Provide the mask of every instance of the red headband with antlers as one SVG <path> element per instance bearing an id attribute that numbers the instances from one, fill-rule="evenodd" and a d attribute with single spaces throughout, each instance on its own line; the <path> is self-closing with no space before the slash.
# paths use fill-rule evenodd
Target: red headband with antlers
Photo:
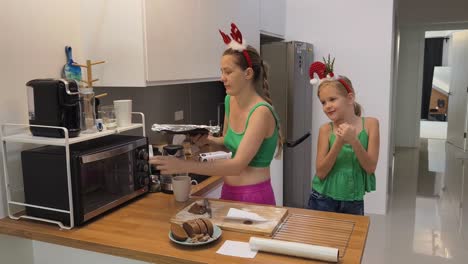
<path id="1" fill-rule="evenodd" d="M 338 81 L 344 86 L 348 93 L 352 93 L 352 91 L 350 87 L 345 80 L 340 77 L 336 78 L 333 71 L 334 58 L 332 62 L 330 62 L 330 55 L 327 62 L 324 58 L 325 63 L 317 61 L 311 64 L 309 70 L 309 75 L 311 79 L 310 82 L 312 85 L 319 84 L 323 81 L 326 80 L 336 80 Z M 314 78 L 314 73 L 318 75 L 319 79 Z"/>
<path id="2" fill-rule="evenodd" d="M 247 49 L 247 45 L 245 41 L 242 36 L 242 34 L 238 28 L 234 23 L 231 23 L 231 31 L 230 36 L 231 34 L 232 39 L 226 34 L 220 30 L 219 31 L 222 37 L 225 44 L 230 48 L 237 51 L 242 52 L 246 60 L 249 67 L 252 67 L 252 64 L 251 59 L 246 49 Z"/>

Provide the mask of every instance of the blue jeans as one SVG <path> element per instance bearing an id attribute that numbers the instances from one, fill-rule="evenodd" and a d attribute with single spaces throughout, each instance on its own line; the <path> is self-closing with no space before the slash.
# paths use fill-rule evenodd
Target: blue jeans
<path id="1" fill-rule="evenodd" d="M 364 201 L 343 201 L 335 200 L 327 196 L 321 194 L 314 190 L 312 190 L 309 199 L 308 205 L 308 209 L 323 211 L 342 213 L 358 215 L 364 215 Z"/>

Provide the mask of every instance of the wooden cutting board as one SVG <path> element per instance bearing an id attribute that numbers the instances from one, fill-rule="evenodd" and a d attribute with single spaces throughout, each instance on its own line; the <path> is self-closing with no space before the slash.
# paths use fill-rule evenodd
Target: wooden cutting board
<path id="1" fill-rule="evenodd" d="M 210 220 L 224 230 L 235 231 L 271 237 L 286 216 L 288 210 L 285 208 L 281 208 L 272 206 L 248 204 L 217 200 L 209 200 L 212 212 L 212 217 Z M 244 224 L 242 220 L 238 220 L 224 219 L 230 208 L 234 208 L 245 211 L 255 213 L 269 221 L 263 222 L 256 222 L 249 224 Z M 172 217 L 170 221 L 174 223 L 181 224 L 186 221 L 202 217 L 209 218 L 207 213 L 201 215 L 189 213 L 188 211 L 195 202 L 203 206 L 203 200 L 198 200 L 179 211 L 176 215 Z"/>

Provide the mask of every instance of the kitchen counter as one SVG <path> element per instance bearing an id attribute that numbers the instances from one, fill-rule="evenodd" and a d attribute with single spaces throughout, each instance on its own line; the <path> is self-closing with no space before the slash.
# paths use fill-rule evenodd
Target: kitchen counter
<path id="1" fill-rule="evenodd" d="M 248 242 L 251 235 L 249 234 L 224 230 L 219 240 L 201 247 L 188 247 L 180 246 L 171 242 L 167 236 L 170 228 L 169 219 L 178 211 L 191 203 L 195 197 L 184 203 L 175 202 L 172 195 L 161 193 L 150 193 L 85 225 L 71 230 L 61 230 L 55 225 L 29 220 L 13 220 L 8 218 L 0 219 L 0 234 L 4 234 L 76 248 L 124 257 L 143 261 L 161 263 L 321 263 L 312 260 L 280 255 L 259 252 L 254 259 L 237 258 L 218 254 L 216 252 L 225 240 L 231 240 Z M 300 209 L 290 208 L 288 212 L 346 220 L 353 220 L 355 224 L 344 258 L 340 259 L 340 263 L 360 263 L 364 249 L 369 225 L 369 217 L 339 214 Z M 193 194 L 201 195 L 211 187 L 221 183 L 223 177 L 211 177 L 193 188 Z"/>
<path id="2" fill-rule="evenodd" d="M 211 176 L 199 184 L 192 186 L 192 190 L 191 193 L 192 197 L 198 197 L 203 196 L 210 191 L 215 188 L 223 184 L 223 177 L 217 176 Z"/>

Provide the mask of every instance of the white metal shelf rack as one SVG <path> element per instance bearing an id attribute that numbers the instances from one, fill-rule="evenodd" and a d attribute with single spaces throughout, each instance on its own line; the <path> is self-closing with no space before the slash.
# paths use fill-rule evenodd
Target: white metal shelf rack
<path id="1" fill-rule="evenodd" d="M 22 218 L 36 220 L 56 224 L 63 229 L 72 229 L 74 226 L 74 219 L 73 202 L 71 182 L 70 157 L 70 145 L 76 143 L 98 138 L 139 128 L 143 130 L 142 134 L 146 137 L 145 128 L 145 118 L 143 113 L 139 112 L 132 112 L 132 115 L 137 115 L 141 117 L 141 123 L 133 123 L 132 125 L 124 127 L 119 127 L 112 130 L 106 130 L 99 132 L 86 134 L 82 133 L 77 137 L 69 138 L 68 130 L 64 127 L 21 124 L 6 123 L 1 125 L 0 130 L 0 138 L 2 142 L 2 154 L 4 173 L 5 188 L 6 192 L 8 214 L 11 219 L 18 220 Z M 27 143 L 44 145 L 65 146 L 66 160 L 67 180 L 69 200 L 69 210 L 65 210 L 35 205 L 21 202 L 13 201 L 11 196 L 10 183 L 8 173 L 8 168 L 7 164 L 8 160 L 6 142 L 17 143 Z M 16 205 L 36 208 L 58 212 L 65 213 L 70 216 L 70 225 L 66 226 L 62 222 L 49 219 L 23 215 L 15 216 L 11 210 L 10 205 Z M 10 135 L 6 134 L 6 127 L 26 128 L 33 127 L 39 127 L 63 130 L 64 132 L 64 138 L 54 138 L 33 136 L 30 132 L 18 133 Z"/>

